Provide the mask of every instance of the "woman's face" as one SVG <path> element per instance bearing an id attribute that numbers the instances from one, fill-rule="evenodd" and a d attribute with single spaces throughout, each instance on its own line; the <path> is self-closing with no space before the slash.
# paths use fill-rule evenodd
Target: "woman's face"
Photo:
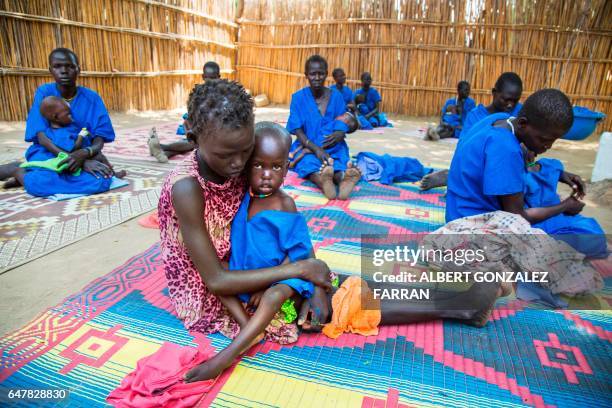
<path id="1" fill-rule="evenodd" d="M 231 178 L 238 177 L 242 172 L 251 155 L 254 145 L 254 129 L 252 124 L 243 128 L 232 130 L 222 128 L 208 135 L 203 135 L 198 138 L 198 144 L 201 157 L 206 163 L 211 170 L 221 177 L 226 178 Z"/>
<path id="2" fill-rule="evenodd" d="M 314 61 L 309 64 L 306 74 L 309 84 L 312 90 L 315 91 L 321 90 L 324 86 L 324 83 L 327 76 L 327 71 L 324 65 L 318 61 Z"/>

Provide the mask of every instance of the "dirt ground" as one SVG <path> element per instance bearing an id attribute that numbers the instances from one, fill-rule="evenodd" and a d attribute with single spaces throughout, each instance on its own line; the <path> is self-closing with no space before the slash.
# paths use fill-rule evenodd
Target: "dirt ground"
<path id="1" fill-rule="evenodd" d="M 94 279 L 103 275 L 122 264 L 131 257 L 145 250 L 159 239 L 158 231 L 141 228 L 134 219 L 106 230 L 0 275 L 0 335 L 19 328 L 44 310 L 59 303 L 66 297 L 76 292 Z M 352 153 L 366 151 L 418 158 L 425 166 L 440 167 L 449 167 L 456 141 L 428 142 L 422 140 L 423 130 L 432 118 L 391 117 L 394 129 L 385 129 L 383 133 L 357 132 L 348 136 L 348 142 Z M 578 174 L 586 180 L 590 180 L 600 136 L 592 136 L 585 141 L 577 142 L 559 140 L 545 156 L 561 159 L 567 170 Z M 183 110 L 171 111 L 118 113 L 110 114 L 116 130 L 133 128 L 169 122 L 178 123 Z M 0 122 L 0 163 L 19 158 L 27 146 L 23 140 L 24 122 Z M 587 206 L 582 213 L 588 216 L 596 217 L 606 232 L 612 231 L 612 208 L 608 205 L 599 205 L 591 201 L 587 195 Z M 289 112 L 285 105 L 256 109 L 256 120 L 270 120 L 285 121 Z M 562 190 L 562 196 L 569 190 Z M 606 129 L 597 129 L 600 133 Z"/>

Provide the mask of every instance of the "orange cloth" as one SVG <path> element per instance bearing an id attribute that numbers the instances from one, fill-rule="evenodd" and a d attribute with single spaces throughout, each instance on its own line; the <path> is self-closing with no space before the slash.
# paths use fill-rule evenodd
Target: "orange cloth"
<path id="1" fill-rule="evenodd" d="M 143 217 L 138 221 L 139 225 L 146 228 L 159 229 L 159 223 L 158 212 L 156 209 L 154 212 Z"/>
<path id="2" fill-rule="evenodd" d="M 332 319 L 330 323 L 324 326 L 323 333 L 330 338 L 335 339 L 345 332 L 350 332 L 367 336 L 378 334 L 378 326 L 381 320 L 380 302 L 374 299 L 372 292 L 365 281 L 360 278 L 355 276 L 351 276 L 344 281 L 338 290 L 333 296 L 332 301 Z M 365 311 L 362 308 L 362 299 L 368 307 Z"/>

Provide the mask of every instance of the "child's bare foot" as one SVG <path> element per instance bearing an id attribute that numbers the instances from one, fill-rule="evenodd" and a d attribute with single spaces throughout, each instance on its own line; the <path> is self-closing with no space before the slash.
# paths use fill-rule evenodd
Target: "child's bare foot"
<path id="1" fill-rule="evenodd" d="M 150 132 L 150 136 L 148 140 L 148 146 L 150 155 L 156 158 L 158 162 L 163 163 L 168 163 L 168 158 L 161 147 L 161 145 L 155 127 L 153 127 Z"/>
<path id="2" fill-rule="evenodd" d="M 424 140 L 436 141 L 440 140 L 440 136 L 437 132 L 437 126 L 435 125 L 431 125 L 431 123 L 428 127 L 428 128 L 424 137 Z"/>
<path id="3" fill-rule="evenodd" d="M 227 353 L 220 352 L 209 360 L 202 363 L 192 369 L 186 373 L 184 379 L 186 383 L 209 380 L 217 377 L 227 368 L 233 363 L 233 359 L 226 357 Z"/>
<path id="4" fill-rule="evenodd" d="M 449 170 L 441 170 L 429 174 L 423 177 L 421 181 L 420 188 L 421 191 L 426 191 L 433 188 L 445 186 L 447 185 L 448 176 Z"/>
<path id="5" fill-rule="evenodd" d="M 345 200 L 349 197 L 355 186 L 359 181 L 361 177 L 361 174 L 358 168 L 354 167 L 350 161 L 347 169 L 345 172 L 344 177 L 342 181 L 339 186 L 338 200 Z"/>
<path id="6" fill-rule="evenodd" d="M 114 176 L 120 179 L 122 179 L 127 176 L 127 171 L 125 170 L 114 171 Z"/>
<path id="7" fill-rule="evenodd" d="M 7 180 L 7 181 L 3 183 L 3 187 L 4 189 L 8 189 L 13 188 L 20 187 L 21 185 L 17 180 L 16 178 L 12 177 Z"/>
<path id="8" fill-rule="evenodd" d="M 490 296 L 492 295 L 491 291 L 484 292 L 480 292 L 480 294 L 476 294 L 476 296 L 482 296 L 485 303 L 485 307 L 475 313 L 473 317 L 467 321 L 467 324 L 480 328 L 486 325 L 493 310 L 496 302 L 498 298 L 508 296 L 512 291 L 512 285 L 507 283 L 503 283 L 497 287 L 495 291 L 495 296 Z"/>
<path id="9" fill-rule="evenodd" d="M 322 190 L 325 197 L 331 200 L 336 198 L 336 187 L 333 181 L 334 171 L 333 164 L 323 164 L 320 171 L 321 185 Z"/>

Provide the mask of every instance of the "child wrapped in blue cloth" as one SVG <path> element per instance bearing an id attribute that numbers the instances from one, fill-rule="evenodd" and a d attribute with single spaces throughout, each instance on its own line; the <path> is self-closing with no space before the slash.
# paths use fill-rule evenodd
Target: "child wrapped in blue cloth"
<path id="1" fill-rule="evenodd" d="M 292 198 L 281 189 L 288 167 L 288 156 L 292 138 L 285 129 L 273 122 L 260 122 L 255 127 L 255 147 L 246 168 L 249 188 L 231 225 L 231 252 L 229 269 L 234 271 L 275 267 L 281 264 L 307 259 L 314 256 L 307 225 L 303 216 L 299 213 Z M 197 367 L 195 374 L 200 378 L 213 378 L 232 364 L 239 355 L 264 336 L 286 345 L 297 341 L 298 331 L 295 319 L 302 301 L 313 296 L 314 286 L 310 281 L 294 278 L 283 280 L 260 292 L 235 296 L 219 296 L 221 301 L 240 326 L 240 332 L 228 347 Z M 256 309 L 250 317 L 242 301 L 250 309 Z"/>
<path id="2" fill-rule="evenodd" d="M 598 258 L 604 258 L 608 256 L 607 243 L 605 233 L 599 224 L 594 218 L 586 217 L 580 214 L 572 215 L 559 214 L 533 225 L 534 228 L 539 228 L 561 240 L 566 242 L 587 257 Z M 575 180 L 575 176 L 565 171 L 563 164 L 557 159 L 543 158 L 533 162 L 533 153 L 526 152 L 528 164 L 525 185 L 525 192 L 524 199 L 527 207 L 532 208 L 554 206 L 560 204 L 561 200 L 557 192 L 557 186 L 559 182 L 570 184 Z"/>

